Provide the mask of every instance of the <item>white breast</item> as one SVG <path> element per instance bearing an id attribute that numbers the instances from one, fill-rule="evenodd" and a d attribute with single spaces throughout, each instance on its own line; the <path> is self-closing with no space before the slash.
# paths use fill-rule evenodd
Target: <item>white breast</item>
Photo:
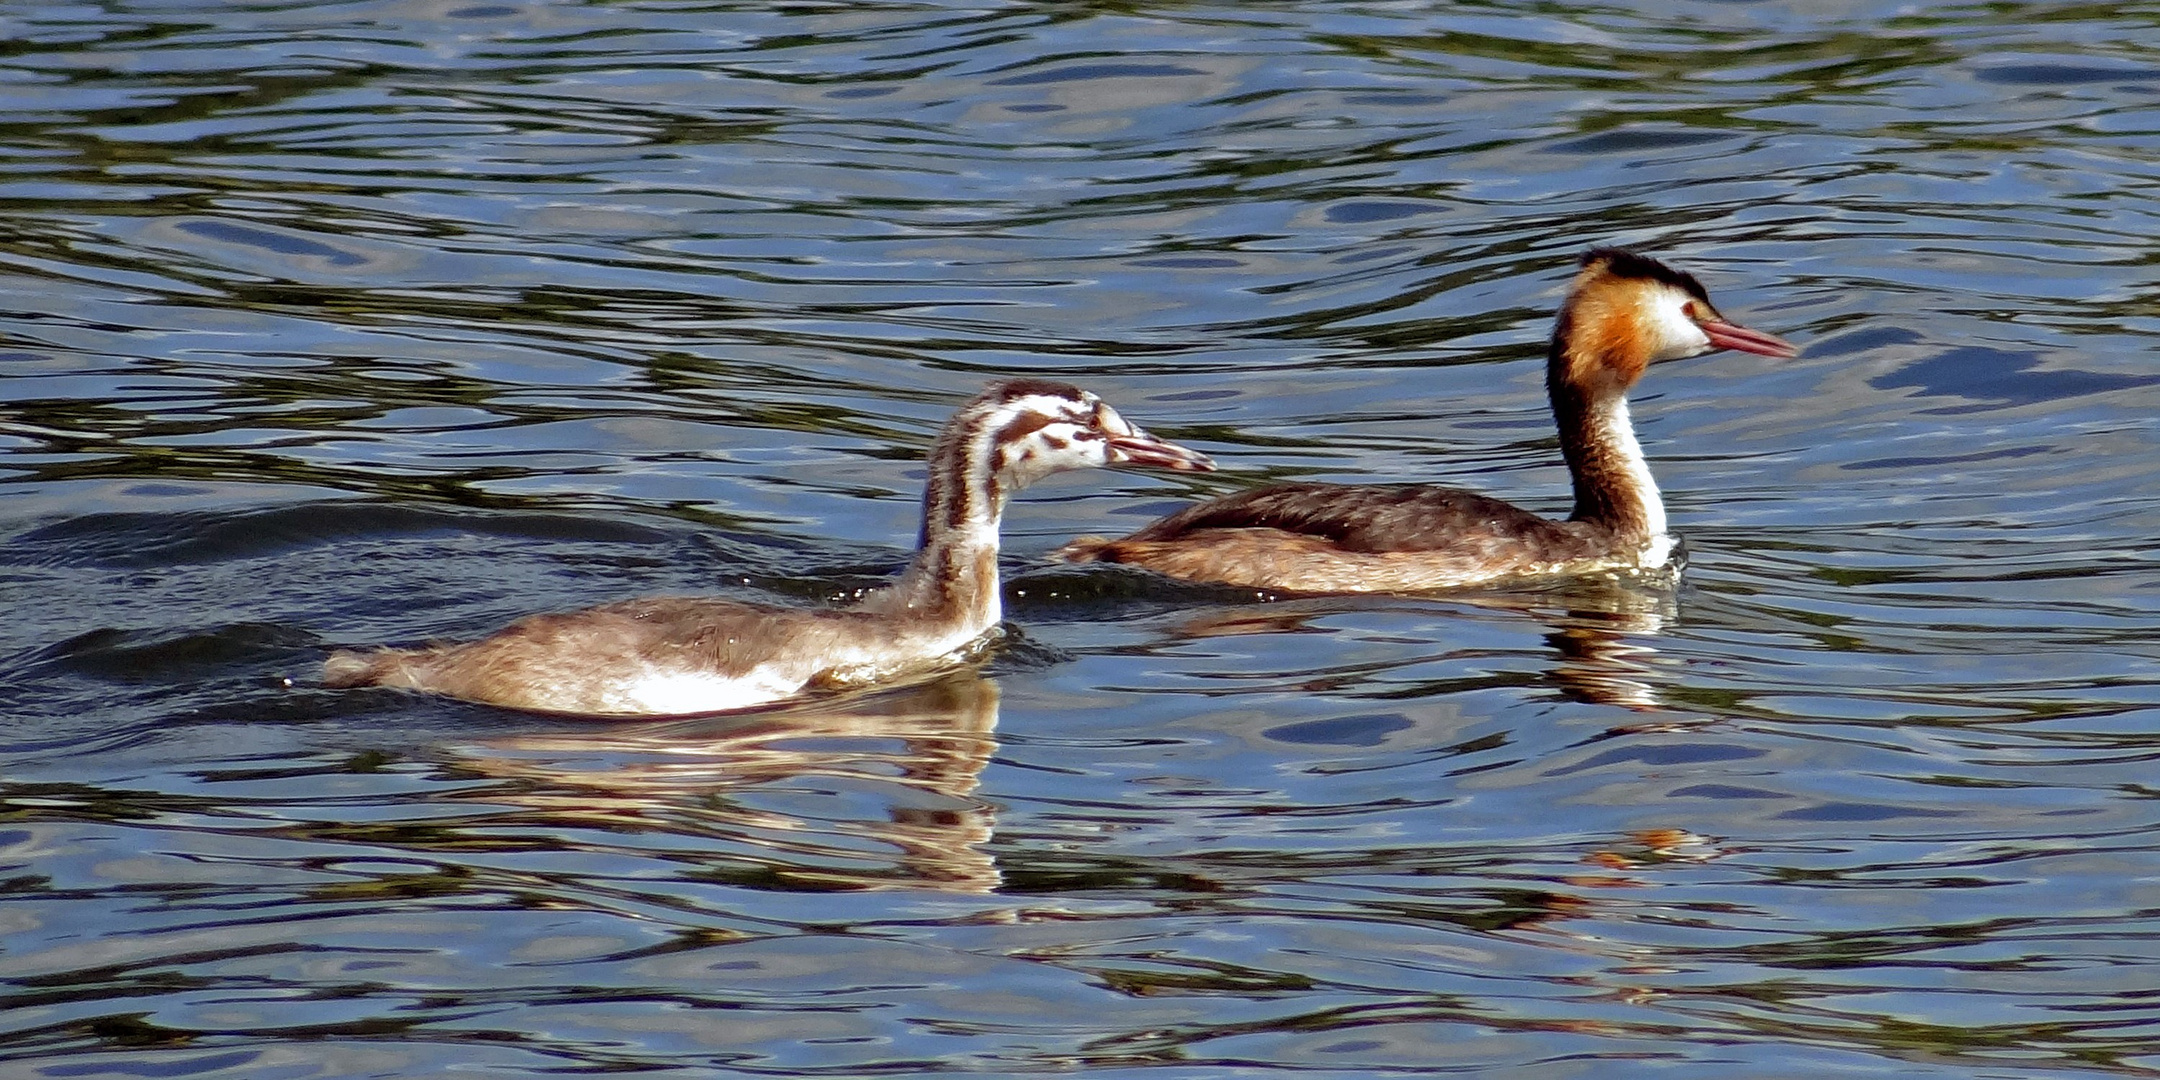
<path id="1" fill-rule="evenodd" d="M 878 683 L 911 672 L 952 665 L 973 658 L 987 642 L 987 634 L 979 631 L 940 634 L 924 639 L 904 635 L 873 648 L 859 645 L 835 647 L 816 657 L 771 661 L 734 676 L 711 671 L 647 663 L 634 673 L 613 682 L 603 693 L 603 707 L 607 712 L 659 715 L 686 715 L 747 709 L 798 696 L 813 682 L 834 689 Z"/>
<path id="2" fill-rule="evenodd" d="M 717 673 L 647 665 L 643 670 L 609 687 L 603 698 L 608 712 L 660 715 L 680 715 L 737 710 L 771 703 L 800 693 L 807 679 L 798 671 L 777 670 L 773 665 L 763 665 L 740 676 L 729 677 Z"/>
<path id="3" fill-rule="evenodd" d="M 1668 564 L 1677 545 L 1674 537 L 1670 533 L 1658 532 L 1650 538 L 1641 557 L 1640 565 L 1647 569 L 1662 568 Z"/>

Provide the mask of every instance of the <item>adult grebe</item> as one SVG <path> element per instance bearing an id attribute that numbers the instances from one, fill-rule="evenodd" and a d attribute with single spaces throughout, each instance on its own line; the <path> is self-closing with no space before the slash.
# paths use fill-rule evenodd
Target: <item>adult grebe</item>
<path id="1" fill-rule="evenodd" d="M 1066 561 L 1126 563 L 1187 580 L 1301 592 L 1421 591 L 1529 577 L 1663 566 L 1674 549 L 1660 496 L 1631 426 L 1626 394 L 1651 363 L 1727 348 L 1776 357 L 1796 356 L 1797 348 L 1777 337 L 1738 326 L 1720 315 L 1695 277 L 1633 252 L 1603 247 L 1586 253 L 1557 319 L 1548 357 L 1547 385 L 1575 495 L 1574 512 L 1562 522 L 1474 492 L 1436 485 L 1335 485 L 1295 483 L 1266 486 L 1194 505 L 1120 539 L 1082 538 L 1057 553 Z"/>

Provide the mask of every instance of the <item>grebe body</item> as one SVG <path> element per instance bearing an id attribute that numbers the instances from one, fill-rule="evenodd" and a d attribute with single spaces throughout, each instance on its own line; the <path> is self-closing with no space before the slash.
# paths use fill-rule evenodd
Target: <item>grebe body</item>
<path id="1" fill-rule="evenodd" d="M 940 433 L 930 454 L 922 530 L 912 562 L 896 580 L 845 609 L 791 609 L 701 596 L 636 599 L 573 612 L 529 616 L 478 642 L 413 649 L 334 653 L 326 663 L 324 685 L 399 687 L 522 709 L 601 716 L 667 716 L 735 710 L 894 680 L 964 662 L 983 650 L 1002 616 L 998 567 L 1000 517 L 1011 494 L 1035 480 L 1068 469 L 1124 465 L 1203 471 L 1214 467 L 1204 455 L 1157 438 L 1128 422 L 1095 395 L 1061 383 L 1029 379 L 997 383 L 960 408 Z"/>
<path id="2" fill-rule="evenodd" d="M 1776 337 L 1734 324 L 1718 313 L 1695 277 L 1633 252 L 1604 247 L 1585 254 L 1558 316 L 1548 352 L 1547 387 L 1575 497 L 1573 514 L 1560 521 L 1475 492 L 1436 485 L 1275 484 L 1196 504 L 1119 539 L 1082 538 L 1057 553 L 1065 561 L 1127 563 L 1191 581 L 1298 592 L 1404 592 L 1433 590 L 1521 579 L 1664 567 L 1675 549 L 1657 487 L 1633 431 L 1626 395 L 1650 364 L 1728 348 L 1780 358 L 1796 355 L 1795 347 Z"/>

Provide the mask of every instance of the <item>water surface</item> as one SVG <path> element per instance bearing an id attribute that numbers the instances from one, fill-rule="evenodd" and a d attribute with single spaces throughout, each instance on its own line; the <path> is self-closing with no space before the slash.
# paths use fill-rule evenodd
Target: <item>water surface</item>
<path id="1" fill-rule="evenodd" d="M 0 202 L 0 706 L 0 1069 L 12 1078 L 912 1074 L 2066 1077 L 2160 1074 L 2155 903 L 2160 360 L 2160 17 L 2133 5 L 1064 5 L 395 2 L 0 6 Z M 1006 520 L 1010 643 L 986 668 L 909 689 L 763 714 L 606 726 L 312 683 L 327 647 L 479 634 L 520 613 L 678 590 L 821 604 L 893 570 L 915 532 L 923 450 L 950 409 L 994 376 L 1065 377 L 1226 466 L 1209 477 L 1095 472 L 1031 489 Z M 1543 336 L 1575 255 L 1604 242 L 1639 247 L 1698 273 L 1728 314 L 1806 346 L 1794 361 L 1722 353 L 1653 371 L 1634 412 L 1690 560 L 1681 580 L 1432 597 L 1264 598 L 1043 561 L 1057 545 L 1270 478 L 1451 481 L 1560 512 L 1568 497 L 1541 388 Z"/>

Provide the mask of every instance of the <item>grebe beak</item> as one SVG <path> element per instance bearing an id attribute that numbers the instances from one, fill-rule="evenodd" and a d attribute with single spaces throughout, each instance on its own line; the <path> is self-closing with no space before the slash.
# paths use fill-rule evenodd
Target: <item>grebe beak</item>
<path id="1" fill-rule="evenodd" d="M 1715 318 L 1698 319 L 1698 326 L 1715 348 L 1730 349 L 1779 358 L 1788 358 L 1798 355 L 1798 347 L 1778 337 Z"/>
<path id="2" fill-rule="evenodd" d="M 1166 468 L 1179 471 L 1214 471 L 1216 467 L 1212 460 L 1202 453 L 1158 438 L 1135 427 L 1129 434 L 1110 436 L 1107 441 L 1111 454 L 1111 464 Z"/>

